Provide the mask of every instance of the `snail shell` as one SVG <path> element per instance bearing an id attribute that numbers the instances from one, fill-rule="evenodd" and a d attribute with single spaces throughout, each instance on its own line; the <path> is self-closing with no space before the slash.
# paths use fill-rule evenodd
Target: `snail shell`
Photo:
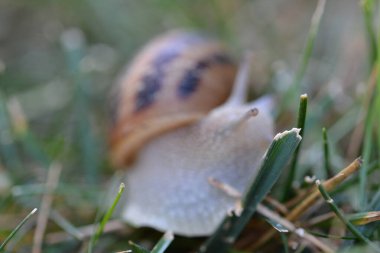
<path id="1" fill-rule="evenodd" d="M 120 78 L 116 93 L 117 103 L 114 107 L 113 115 L 114 119 L 111 135 L 112 161 L 118 167 L 122 167 L 130 164 L 135 158 L 139 150 L 144 144 L 160 134 L 191 123 L 199 119 L 212 109 L 221 104 L 228 98 L 231 91 L 236 73 L 236 68 L 226 53 L 225 49 L 220 43 L 193 32 L 173 31 L 155 39 L 144 48 L 136 57 L 124 75 Z"/>
<path id="2" fill-rule="evenodd" d="M 229 196 L 209 183 L 209 179 L 215 179 L 228 185 L 243 193 L 255 177 L 260 162 L 273 136 L 273 122 L 270 112 L 271 98 L 265 97 L 249 104 L 245 102 L 248 68 L 246 63 L 240 69 L 234 86 L 236 68 L 227 57 L 223 48 L 220 44 L 194 33 L 178 32 L 171 32 L 153 41 L 137 56 L 125 76 L 121 78 L 118 88 L 118 101 L 111 141 L 111 154 L 115 163 L 128 168 L 126 172 L 126 202 L 122 214 L 124 220 L 135 226 L 148 226 L 164 231 L 169 230 L 184 236 L 200 236 L 212 234 L 224 217 L 236 205 L 236 198 Z M 135 157 L 134 163 L 129 162 Z"/>

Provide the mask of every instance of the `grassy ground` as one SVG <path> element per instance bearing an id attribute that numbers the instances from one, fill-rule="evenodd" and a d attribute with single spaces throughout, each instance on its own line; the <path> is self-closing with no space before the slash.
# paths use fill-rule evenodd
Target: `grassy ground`
<path id="1" fill-rule="evenodd" d="M 1 0 L 0 5 L 0 243 L 6 242 L 5 252 L 37 252 L 41 241 L 43 252 L 117 252 L 132 248 L 137 252 L 145 250 L 129 244 L 129 240 L 151 249 L 163 234 L 150 229 L 134 229 L 122 226 L 111 218 L 104 230 L 93 223 L 107 220 L 116 202 L 120 175 L 113 172 L 107 154 L 108 95 L 116 76 L 140 46 L 153 36 L 172 28 L 189 28 L 203 30 L 219 38 L 227 44 L 236 59 L 241 59 L 244 51 L 250 48 L 255 53 L 255 61 L 252 67 L 252 95 L 257 96 L 268 93 L 277 95 L 281 105 L 276 109 L 276 127 L 278 132 L 301 126 L 303 138 L 296 153 L 281 158 L 291 160 L 287 167 L 268 166 L 284 172 L 279 180 L 273 179 L 252 188 L 253 194 L 260 190 L 266 193 L 275 184 L 263 207 L 247 200 L 258 213 L 241 234 L 235 231 L 236 241 L 231 252 L 317 252 L 332 250 L 342 252 L 379 252 L 378 212 L 368 213 L 380 210 L 379 175 L 380 126 L 379 59 L 378 0 L 353 0 L 319 1 L 285 0 L 227 1 L 177 1 L 159 0 L 153 1 L 83 0 L 50 1 L 44 0 L 23 1 Z M 206 238 L 176 238 L 171 242 L 170 235 L 166 235 L 154 252 L 158 252 L 172 242 L 166 252 L 183 252 L 196 251 Z M 231 231 L 218 231 L 208 243 L 210 252 L 226 252 L 231 245 L 222 245 L 220 239 Z M 18 225 L 34 208 L 38 208 L 16 232 Z M 339 174 L 345 167 L 350 178 L 343 180 Z M 314 184 L 315 179 L 325 180 L 333 177 L 317 188 Z M 265 233 L 271 244 L 259 243 Z M 300 107 L 300 95 L 307 93 Z M 237 218 L 238 227 L 247 225 Z M 271 238 L 269 231 L 277 231 Z M 15 235 L 7 241 L 13 230 Z"/>

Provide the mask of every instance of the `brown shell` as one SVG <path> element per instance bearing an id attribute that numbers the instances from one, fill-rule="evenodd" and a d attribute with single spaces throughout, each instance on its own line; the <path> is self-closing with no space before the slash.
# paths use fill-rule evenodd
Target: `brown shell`
<path id="1" fill-rule="evenodd" d="M 160 134 L 191 123 L 201 118 L 208 112 L 222 103 L 229 97 L 237 70 L 235 65 L 228 56 L 225 49 L 220 43 L 193 32 L 173 31 L 156 38 L 146 46 L 142 50 L 134 59 L 125 73 L 120 78 L 116 88 L 115 105 L 112 112 L 113 122 L 110 134 L 111 158 L 116 167 L 124 167 L 132 162 L 140 148 L 148 141 Z"/>

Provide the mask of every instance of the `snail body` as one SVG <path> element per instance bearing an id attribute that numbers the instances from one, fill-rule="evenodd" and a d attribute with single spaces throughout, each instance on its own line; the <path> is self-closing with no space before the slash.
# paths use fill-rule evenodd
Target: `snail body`
<path id="1" fill-rule="evenodd" d="M 211 235 L 228 211 L 236 205 L 236 199 L 210 184 L 208 179 L 215 179 L 233 187 L 243 193 L 256 175 L 258 166 L 273 136 L 273 123 L 270 113 L 270 99 L 264 98 L 255 102 L 245 103 L 245 86 L 247 82 L 238 77 L 234 86 L 236 68 L 226 55 L 225 51 L 218 43 L 205 39 L 194 33 L 170 33 L 155 40 L 138 55 L 135 61 L 152 57 L 145 62 L 151 67 L 165 46 L 159 43 L 180 43 L 176 50 L 178 58 L 162 73 L 175 76 L 166 78 L 173 81 L 170 85 L 171 92 L 161 91 L 169 96 L 168 103 L 169 108 L 164 107 L 165 100 L 161 101 L 160 92 L 142 100 L 154 101 L 144 110 L 139 107 L 139 92 L 147 88 L 142 77 L 161 70 L 153 69 L 146 72 L 142 71 L 138 74 L 132 72 L 137 63 L 133 63 L 126 76 L 119 84 L 119 98 L 113 130 L 111 134 L 111 154 L 116 165 L 127 168 L 126 176 L 127 198 L 121 218 L 136 226 L 149 226 L 163 231 L 170 230 L 177 234 L 188 236 Z M 194 76 L 185 89 L 189 96 L 188 100 L 180 96 L 181 84 L 186 83 L 187 76 Z M 145 121 L 139 118 L 139 109 L 148 111 L 145 116 L 150 115 Z M 143 84 L 143 88 L 132 87 L 132 92 L 127 92 L 128 87 L 137 83 Z M 153 56 L 145 56 L 145 52 L 152 52 Z M 204 67 L 195 71 L 199 65 Z M 198 50 L 203 53 L 195 55 Z M 186 48 L 186 52 L 178 53 Z M 133 137 L 137 133 L 140 137 Z"/>

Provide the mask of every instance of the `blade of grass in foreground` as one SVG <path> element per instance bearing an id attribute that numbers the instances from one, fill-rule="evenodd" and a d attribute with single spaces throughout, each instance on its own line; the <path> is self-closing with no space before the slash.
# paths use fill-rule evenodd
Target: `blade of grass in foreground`
<path id="1" fill-rule="evenodd" d="M 377 116 L 380 110 L 380 92 L 378 88 L 377 90 L 370 99 L 371 99 L 365 120 L 365 129 L 364 134 L 363 149 L 362 153 L 363 157 L 363 167 L 359 175 L 359 187 L 360 207 L 363 209 L 360 211 L 364 211 L 367 209 L 368 201 L 368 190 L 367 175 L 369 168 L 369 164 L 374 151 L 375 140 L 373 132 L 377 130 Z M 378 59 L 377 66 L 377 71 L 380 71 L 380 59 Z M 377 80 L 377 86 L 380 86 L 380 77 Z M 380 137 L 379 140 L 380 143 Z"/>
<path id="2" fill-rule="evenodd" d="M 92 252 L 95 245 L 103 231 L 106 224 L 111 217 L 116 206 L 120 199 L 123 192 L 125 188 L 125 186 L 122 182 L 119 187 L 118 193 L 115 199 L 100 223 L 98 228 L 91 238 L 88 249 L 88 253 L 90 253 Z"/>
<path id="3" fill-rule="evenodd" d="M 284 195 L 282 196 L 282 200 L 287 200 L 292 193 L 292 185 L 295 179 L 297 173 L 297 167 L 299 152 L 301 146 L 301 142 L 296 149 L 293 156 L 291 163 L 290 168 L 287 179 L 285 183 L 284 191 Z M 300 130 L 300 136 L 303 138 L 304 131 L 306 118 L 307 106 L 308 98 L 307 94 L 300 95 L 299 111 L 298 115 L 297 126 Z"/>
<path id="4" fill-rule="evenodd" d="M 131 248 L 132 252 L 137 253 L 164 253 L 165 251 L 173 240 L 174 238 L 172 233 L 168 231 L 164 234 L 151 251 L 148 250 L 131 241 L 129 241 L 129 244 Z"/>
<path id="5" fill-rule="evenodd" d="M 289 253 L 289 247 L 287 238 L 286 233 L 290 232 L 289 231 L 288 229 L 279 223 L 276 222 L 268 218 L 264 219 L 274 228 L 279 232 L 283 246 L 284 246 L 284 251 L 285 253 Z"/>
<path id="6" fill-rule="evenodd" d="M 149 250 L 146 249 L 131 241 L 128 242 L 131 249 L 131 252 L 136 253 L 150 253 Z"/>
<path id="7" fill-rule="evenodd" d="M 8 243 L 14 236 L 25 223 L 30 219 L 32 215 L 36 213 L 37 209 L 38 208 L 34 208 L 17 226 L 5 240 L 0 246 L 0 252 L 4 251 L 5 248 Z"/>
<path id="8" fill-rule="evenodd" d="M 165 252 L 165 251 L 173 240 L 174 238 L 172 233 L 170 232 L 166 232 L 154 247 L 151 252 L 152 253 L 161 253 Z"/>
<path id="9" fill-rule="evenodd" d="M 278 179 L 283 169 L 291 157 L 302 138 L 299 134 L 300 129 L 294 129 L 277 134 L 272 142 L 265 155 L 260 168 L 255 180 L 248 191 L 243 201 L 243 211 L 240 216 L 233 215 L 227 216 L 217 230 L 204 245 L 203 244 L 198 252 L 205 253 L 210 253 L 214 252 L 223 253 L 228 251 L 252 216 L 255 212 L 258 204 L 266 195 Z"/>

